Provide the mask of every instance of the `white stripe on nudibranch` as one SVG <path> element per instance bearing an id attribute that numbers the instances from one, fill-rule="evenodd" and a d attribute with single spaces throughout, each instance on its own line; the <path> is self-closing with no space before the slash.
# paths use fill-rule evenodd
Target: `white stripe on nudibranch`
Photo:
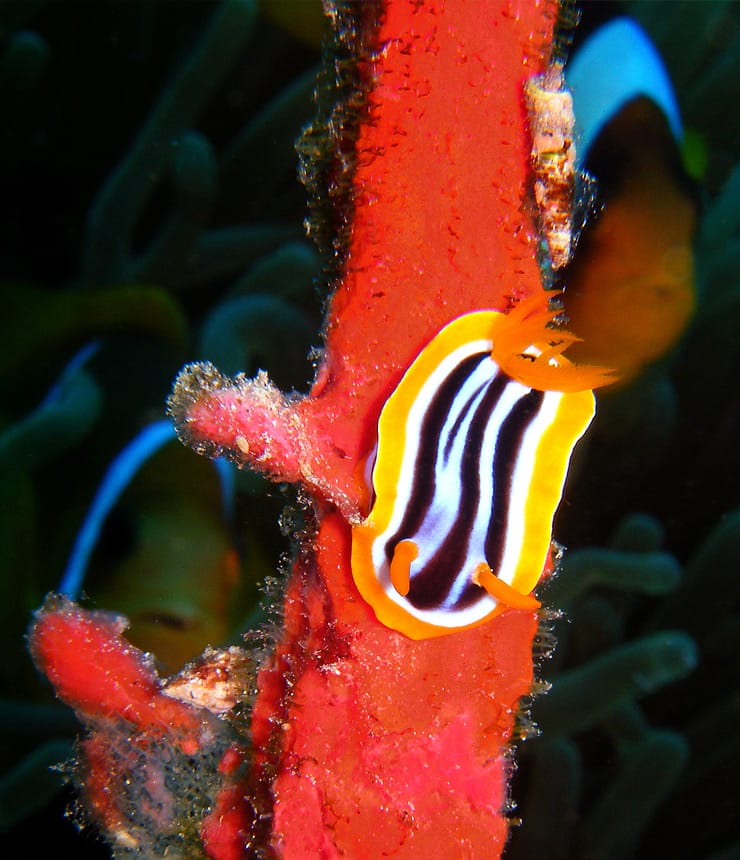
<path id="1" fill-rule="evenodd" d="M 553 514 L 560 497 L 570 452 L 594 415 L 592 392 L 538 392 L 504 374 L 492 356 L 496 328 L 504 316 L 488 310 L 465 315 L 450 323 L 417 357 L 383 407 L 379 420 L 379 436 L 372 476 L 375 498 L 369 517 L 353 530 L 352 569 L 358 588 L 383 623 L 416 639 L 439 635 L 479 624 L 509 606 L 532 609 L 540 604 L 529 596 L 546 562 Z M 403 542 L 403 551 L 390 570 L 396 546 Z"/>
<path id="2" fill-rule="evenodd" d="M 525 509 L 537 462 L 537 449 L 543 434 L 556 420 L 557 410 L 563 394 L 559 392 L 546 392 L 538 412 L 526 430 L 520 446 L 512 479 L 508 505 L 509 516 L 507 525 L 504 551 L 497 576 L 509 585 L 513 583 L 518 562 L 525 540 Z"/>
<path id="3" fill-rule="evenodd" d="M 486 559 L 482 549 L 487 537 L 496 489 L 493 477 L 497 440 L 502 424 L 514 406 L 526 392 L 525 388 L 514 382 L 509 382 L 499 398 L 493 411 L 490 415 L 481 447 L 481 455 L 479 471 L 480 487 L 480 495 L 466 553 L 466 565 L 458 574 L 450 588 L 449 595 L 444 608 L 451 612 L 465 587 L 470 583 L 476 564 Z M 481 608 L 489 612 L 496 605 L 486 592 L 482 592 L 480 598 L 482 602 Z M 491 381 L 501 372 L 491 359 L 487 359 L 486 364 L 492 365 L 494 374 Z M 461 497 L 465 490 L 458 480 L 458 490 Z M 462 449 L 466 443 L 464 437 L 459 443 Z"/>

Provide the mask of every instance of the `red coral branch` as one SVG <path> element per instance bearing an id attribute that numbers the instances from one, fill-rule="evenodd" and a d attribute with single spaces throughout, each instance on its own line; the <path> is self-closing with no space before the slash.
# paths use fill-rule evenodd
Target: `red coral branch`
<path id="1" fill-rule="evenodd" d="M 506 750 L 519 700 L 532 688 L 531 643 L 537 627 L 536 613 L 506 612 L 484 626 L 439 639 L 413 641 L 380 625 L 371 610 L 359 597 L 348 573 L 349 536 L 345 521 L 336 513 L 323 518 L 317 540 L 317 559 L 310 553 L 297 560 L 286 595 L 284 639 L 259 677 L 259 694 L 253 718 L 253 743 L 262 753 L 257 759 L 261 779 L 274 777 L 274 840 L 285 858 L 351 856 L 355 858 L 445 856 L 458 856 L 462 845 L 471 857 L 496 857 L 505 844 L 507 825 L 503 814 L 508 770 Z"/>
<path id="2" fill-rule="evenodd" d="M 264 379 L 227 381 L 207 364 L 187 367 L 173 391 L 170 407 L 183 438 L 207 454 L 223 452 L 280 480 L 300 481 L 315 498 L 315 531 L 302 544 L 287 585 L 282 628 L 274 652 L 260 671 L 252 724 L 253 770 L 245 775 L 223 732 L 208 773 L 220 775 L 202 816 L 199 834 L 210 856 L 223 860 L 246 856 L 259 819 L 272 815 L 271 849 L 284 858 L 498 857 L 506 839 L 505 807 L 508 747 L 519 702 L 532 686 L 531 644 L 538 624 L 535 611 L 505 611 L 487 624 L 444 637 L 415 641 L 382 625 L 357 591 L 350 569 L 351 524 L 368 511 L 363 466 L 373 447 L 380 408 L 414 357 L 445 324 L 467 310 L 500 309 L 541 289 L 527 199 L 530 148 L 522 100 L 523 80 L 544 70 L 555 10 L 550 0 L 384 0 L 360 58 L 370 85 L 359 123 L 351 188 L 352 216 L 340 282 L 329 309 L 324 358 L 311 393 L 303 398 L 285 397 Z M 171 758 L 170 748 L 205 752 L 205 732 L 227 724 L 206 711 L 166 699 L 149 664 L 120 641 L 121 622 L 53 605 L 40 614 L 31 642 L 36 657 L 63 697 L 91 721 L 122 719 L 140 733 L 128 746 L 139 755 L 147 738 L 164 736 L 169 746 L 153 760 L 154 772 Z M 168 832 L 167 801 L 148 792 L 159 811 L 148 819 L 153 832 Z M 116 817 L 122 806 L 98 807 L 101 817 Z M 85 677 L 82 663 L 98 666 Z"/>
<path id="3" fill-rule="evenodd" d="M 64 598 L 50 598 L 39 612 L 30 635 L 30 646 L 35 662 L 54 685 L 60 699 L 74 708 L 82 719 L 88 721 L 114 721 L 122 718 L 139 730 L 154 738 L 172 733 L 177 729 L 181 731 L 183 751 L 190 755 L 196 753 L 213 722 L 187 705 L 163 694 L 161 682 L 151 661 L 128 643 L 121 635 L 127 626 L 126 619 L 104 612 L 87 612 Z"/>
<path id="4" fill-rule="evenodd" d="M 156 672 L 149 657 L 126 642 L 121 635 L 128 623 L 120 616 L 84 610 L 64 598 L 51 597 L 37 614 L 28 638 L 35 662 L 53 683 L 60 698 L 74 708 L 90 734 L 79 744 L 80 765 L 76 777 L 86 802 L 87 814 L 118 848 L 140 852 L 141 856 L 163 856 L 181 846 L 185 834 L 197 821 L 201 847 L 212 860 L 234 860 L 245 855 L 245 849 L 260 827 L 245 781 L 245 753 L 229 723 L 214 716 L 234 688 L 243 692 L 248 684 L 242 653 L 230 648 L 223 652 L 207 652 L 203 659 L 212 667 L 209 673 L 203 664 L 190 668 L 172 681 L 172 693 Z M 204 693 L 202 675 L 210 677 L 210 697 Z M 180 699 L 214 704 L 213 708 L 186 703 Z M 187 694 L 187 684 L 196 685 L 192 695 Z"/>
<path id="5" fill-rule="evenodd" d="M 309 397 L 289 402 L 262 380 L 230 383 L 207 366 L 189 366 L 179 379 L 169 404 L 184 440 L 206 451 L 225 450 L 238 462 L 247 463 L 282 480 L 300 480 L 313 492 L 336 504 L 348 516 L 358 516 L 366 493 L 357 468 L 373 445 L 377 417 L 383 403 L 419 350 L 448 322 L 466 311 L 482 308 L 507 309 L 512 301 L 542 290 L 536 258 L 536 234 L 526 202 L 531 150 L 523 102 L 524 80 L 543 71 L 556 9 L 553 1 L 511 4 L 508 0 L 467 0 L 463 2 L 388 0 L 382 5 L 383 17 L 367 48 L 372 85 L 356 145 L 356 168 L 352 182 L 353 216 L 343 275 L 330 306 L 323 363 Z"/>
<path id="6" fill-rule="evenodd" d="M 530 295 L 541 288 L 530 221 L 525 204 L 530 149 L 522 103 L 523 79 L 542 70 L 553 10 L 550 4 L 518 3 L 519 15 L 510 15 L 508 2 L 423 3 L 391 0 L 377 33 L 366 122 L 361 123 L 354 180 L 354 213 L 344 274 L 330 309 L 325 358 L 311 394 L 295 407 L 312 440 L 308 469 L 329 479 L 333 489 L 323 494 L 344 512 L 362 509 L 363 496 L 358 474 L 373 443 L 380 407 L 414 356 L 444 324 L 464 311 L 482 307 L 505 308 L 510 298 Z M 323 513 L 313 547 L 305 546 L 295 565 L 287 591 L 283 634 L 271 662 L 262 669 L 252 731 L 262 779 L 273 779 L 273 843 L 283 857 L 351 857 L 498 856 L 505 842 L 506 750 L 519 700 L 532 685 L 531 645 L 538 621 L 533 612 L 506 612 L 488 624 L 441 639 L 415 642 L 382 626 L 357 593 L 350 571 L 350 527 L 341 513 Z M 249 421 L 239 432 L 250 438 Z"/>

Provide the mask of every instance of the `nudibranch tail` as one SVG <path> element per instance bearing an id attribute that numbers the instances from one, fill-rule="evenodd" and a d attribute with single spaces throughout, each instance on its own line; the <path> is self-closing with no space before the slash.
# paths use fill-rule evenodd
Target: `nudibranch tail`
<path id="1" fill-rule="evenodd" d="M 521 594 L 494 574 L 485 562 L 481 562 L 476 568 L 473 575 L 473 582 L 488 591 L 490 595 L 506 608 L 529 610 L 535 610 L 542 606 L 540 602 L 530 594 Z"/>
<path id="2" fill-rule="evenodd" d="M 352 572 L 359 591 L 385 625 L 415 639 L 440 636 L 481 624 L 508 608 L 533 611 L 540 605 L 531 594 L 548 559 L 554 514 L 560 499 L 572 450 L 595 414 L 593 391 L 540 390 L 513 377 L 499 362 L 501 331 L 507 344 L 518 343 L 506 316 L 494 311 L 477 311 L 460 316 L 445 327 L 415 359 L 383 407 L 378 424 L 378 442 L 372 477 L 374 502 L 366 520 L 353 528 Z M 517 326 L 529 335 L 537 328 L 542 339 L 542 312 L 529 305 L 519 311 Z M 570 370 L 559 354 L 560 333 L 554 332 L 553 343 L 541 343 L 553 370 Z"/>

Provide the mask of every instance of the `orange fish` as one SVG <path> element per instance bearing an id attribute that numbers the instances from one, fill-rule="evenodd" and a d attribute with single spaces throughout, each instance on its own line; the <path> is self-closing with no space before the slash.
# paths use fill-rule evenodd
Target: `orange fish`
<path id="1" fill-rule="evenodd" d="M 682 133 L 678 110 L 668 77 L 657 53 L 641 29 L 629 19 L 616 19 L 589 38 L 566 69 L 566 77 L 573 91 L 580 164 L 597 179 L 602 210 L 584 232 L 573 260 L 563 276 L 565 287 L 564 304 L 572 331 L 582 340 L 568 353 L 579 362 L 602 364 L 614 369 L 622 384 L 631 380 L 672 348 L 688 326 L 696 305 L 692 243 L 697 223 L 697 207 L 680 158 L 679 143 Z"/>

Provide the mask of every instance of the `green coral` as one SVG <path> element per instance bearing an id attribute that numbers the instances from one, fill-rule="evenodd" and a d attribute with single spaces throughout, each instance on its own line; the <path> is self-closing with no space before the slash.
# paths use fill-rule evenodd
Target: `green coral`
<path id="1" fill-rule="evenodd" d="M 109 463 L 142 428 L 160 416 L 173 376 L 186 358 L 209 358 L 240 370 L 251 364 L 275 366 L 285 388 L 307 384 L 307 354 L 317 339 L 320 312 L 313 292 L 320 261 L 301 230 L 306 198 L 296 178 L 295 140 L 310 114 L 317 54 L 262 18 L 255 0 L 227 0 L 218 4 L 152 4 L 145 0 L 123 4 L 55 3 L 10 0 L 0 8 L 0 84 L 6 120 L 0 147 L 7 218 L 0 272 L 3 407 L 0 413 L 0 588 L 4 658 L 0 681 L 0 716 L 8 742 L 0 758 L 0 829 L 19 843 L 31 838 L 35 854 L 69 851 L 87 857 L 91 844 L 78 842 L 74 828 L 39 827 L 46 804 L 56 804 L 52 819 L 62 821 L 58 797 L 64 780 L 47 766 L 71 758 L 76 727 L 67 710 L 52 706 L 25 653 L 23 634 L 31 611 L 58 583 L 86 510 Z M 126 561 L 147 551 L 141 526 L 153 520 L 155 494 L 169 491 L 176 500 L 167 510 L 175 518 L 183 499 L 194 502 L 183 522 L 217 520 L 221 509 L 211 466 L 184 468 L 173 474 L 154 464 L 141 488 L 135 483 L 113 513 L 93 560 L 88 587 L 93 596 L 120 586 Z M 224 620 L 238 642 L 243 618 L 257 613 L 257 582 L 275 568 L 284 549 L 275 525 L 284 499 L 265 499 L 263 481 L 239 475 L 237 509 L 231 522 L 219 526 L 239 555 L 240 581 L 230 585 L 233 602 Z M 193 591 L 157 615 L 159 627 L 188 621 L 166 613 L 174 606 L 210 606 Z M 188 587 L 214 591 L 206 577 Z M 184 528 L 182 540 L 198 540 L 201 533 Z"/>
<path id="2" fill-rule="evenodd" d="M 737 509 L 739 403 L 736 383 L 740 360 L 736 323 L 740 315 L 740 179 L 735 116 L 727 116 L 728 87 L 739 71 L 737 6 L 727 2 L 670 4 L 640 1 L 628 8 L 645 26 L 670 68 L 692 146 L 701 148 L 700 223 L 695 244 L 699 305 L 693 324 L 674 354 L 624 391 L 599 397 L 599 413 L 556 525 L 556 534 L 568 547 L 559 573 L 541 593 L 544 604 L 562 612 L 551 622 L 558 644 L 553 657 L 539 668 L 551 691 L 534 699 L 530 715 L 542 734 L 521 746 L 513 793 L 524 825 L 513 833 L 508 859 L 589 860 L 728 858 L 738 856 L 735 800 L 739 792 L 740 748 L 737 743 L 740 613 L 737 565 L 740 554 L 740 513 Z"/>

